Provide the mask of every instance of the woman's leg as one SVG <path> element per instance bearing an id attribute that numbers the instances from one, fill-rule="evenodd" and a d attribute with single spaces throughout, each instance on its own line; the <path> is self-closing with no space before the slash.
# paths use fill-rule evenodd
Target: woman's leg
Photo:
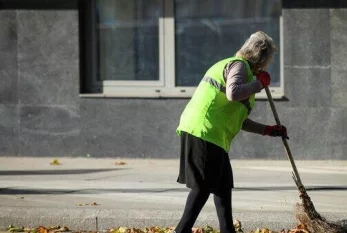
<path id="1" fill-rule="evenodd" d="M 231 188 L 228 188 L 227 190 L 222 193 L 217 195 L 215 193 L 214 198 L 214 202 L 216 207 L 217 215 L 219 220 L 220 228 L 220 233 L 235 233 L 235 230 L 233 224 L 232 209 L 232 205 Z"/>
<path id="2" fill-rule="evenodd" d="M 189 194 L 187 198 L 186 205 L 184 210 L 183 215 L 175 230 L 176 233 L 191 233 L 192 230 L 191 230 L 201 210 L 207 201 L 210 194 L 208 191 L 196 190 L 192 189 Z"/>

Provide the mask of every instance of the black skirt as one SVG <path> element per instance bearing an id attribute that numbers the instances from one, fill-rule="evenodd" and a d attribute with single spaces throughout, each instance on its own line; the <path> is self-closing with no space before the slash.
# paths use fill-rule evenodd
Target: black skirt
<path id="1" fill-rule="evenodd" d="M 202 189 L 218 195 L 226 190 L 234 187 L 233 182 L 233 175 L 228 153 L 220 147 L 214 144 L 201 139 L 185 132 L 181 132 L 181 141 L 180 164 L 179 175 L 177 181 L 178 183 L 185 184 L 188 188 L 195 189 Z"/>

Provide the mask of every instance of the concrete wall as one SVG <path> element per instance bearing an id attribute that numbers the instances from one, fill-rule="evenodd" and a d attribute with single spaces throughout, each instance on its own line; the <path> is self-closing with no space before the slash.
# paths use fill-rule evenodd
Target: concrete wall
<path id="1" fill-rule="evenodd" d="M 80 141 L 80 114 L 79 107 L 80 101 L 78 97 L 79 87 L 78 18 L 77 11 L 20 11 L 6 10 L 0 12 L 0 55 L 1 59 L 0 66 L 0 110 L 1 114 L 0 123 L 0 155 L 30 155 L 34 156 L 55 155 L 75 155 L 81 150 Z"/>
<path id="2" fill-rule="evenodd" d="M 42 10 L 29 11 L 1 10 L 0 15 L 0 103 L 0 156 L 85 156 L 89 154 L 94 157 L 141 157 L 178 158 L 179 150 L 179 141 L 175 133 L 180 114 L 188 100 L 184 99 L 129 99 L 79 98 L 79 81 L 84 78 L 79 76 L 79 49 L 78 16 L 77 10 L 46 11 Z M 347 85 L 346 73 L 347 53 L 347 9 L 330 6 L 319 7 L 315 6 L 301 7 L 291 5 L 285 0 L 285 7 L 283 11 L 285 94 L 287 101 L 275 101 L 282 122 L 288 128 L 293 155 L 298 159 L 347 159 L 347 94 L 345 90 Z M 235 140 L 229 157 L 245 159 L 251 158 L 286 159 L 281 140 L 241 132 Z M 263 123 L 275 124 L 267 101 L 259 101 L 251 115 L 252 119 Z"/>

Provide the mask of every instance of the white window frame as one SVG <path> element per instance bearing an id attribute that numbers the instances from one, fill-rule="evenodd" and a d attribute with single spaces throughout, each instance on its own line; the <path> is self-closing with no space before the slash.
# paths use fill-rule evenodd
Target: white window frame
<path id="1" fill-rule="evenodd" d="M 95 93 L 102 91 L 102 93 L 96 94 L 81 94 L 82 97 L 110 97 L 133 98 L 191 98 L 196 88 L 197 87 L 176 86 L 175 83 L 176 79 L 175 74 L 175 30 L 174 7 L 174 0 L 167 1 L 164 1 L 164 8 L 163 17 L 159 17 L 159 80 L 148 81 L 134 80 L 125 81 L 109 80 L 100 81 L 94 78 L 92 82 L 92 91 Z M 280 62 L 280 87 L 270 87 L 270 90 L 274 99 L 282 99 L 284 95 L 283 59 L 283 25 L 282 16 L 280 16 L 280 43 L 279 48 Z M 256 99 L 266 99 L 267 97 L 264 90 L 256 94 Z"/>

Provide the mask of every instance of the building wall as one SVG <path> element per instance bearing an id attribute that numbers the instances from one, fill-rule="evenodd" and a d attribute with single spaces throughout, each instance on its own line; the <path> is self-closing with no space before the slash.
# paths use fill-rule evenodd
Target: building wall
<path id="1" fill-rule="evenodd" d="M 0 126 L 0 155 L 28 155 L 33 156 L 56 155 L 76 155 L 80 148 L 80 112 L 79 107 L 80 101 L 78 97 L 79 87 L 78 18 L 77 11 L 51 11 L 5 10 L 0 12 L 0 54 L 1 59 L 0 66 L 0 109 L 1 113 Z"/>
<path id="2" fill-rule="evenodd" d="M 85 156 L 89 154 L 93 157 L 134 157 L 179 158 L 179 141 L 175 131 L 181 113 L 189 99 L 127 99 L 105 98 L 79 98 L 79 83 L 82 79 L 79 68 L 79 31 L 77 10 L 63 10 L 58 11 L 36 10 L 0 10 L 0 55 L 1 59 L 0 66 L 0 156 Z M 301 7 L 285 1 L 283 12 L 285 100 L 275 102 L 282 123 L 287 126 L 290 139 L 289 144 L 296 159 L 347 159 L 347 94 L 345 90 L 347 85 L 346 73 L 347 53 L 347 9 L 333 6 L 309 6 Z M 264 159 L 286 159 L 285 153 L 280 139 L 267 137 L 241 132 L 233 142 L 230 157 L 242 159 L 255 158 Z M 268 102 L 260 99 L 251 115 L 251 119 L 268 124 L 275 124 Z"/>

